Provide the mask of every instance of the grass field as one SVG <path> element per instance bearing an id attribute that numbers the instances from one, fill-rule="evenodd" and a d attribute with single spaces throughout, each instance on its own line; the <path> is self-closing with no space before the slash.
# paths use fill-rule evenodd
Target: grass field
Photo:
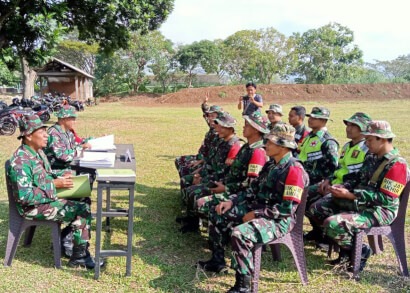
<path id="1" fill-rule="evenodd" d="M 234 271 L 225 276 L 213 276 L 198 272 L 193 266 L 198 259 L 208 259 L 210 255 L 207 245 L 206 230 L 202 229 L 202 234 L 183 235 L 178 232 L 179 224 L 175 224 L 175 218 L 180 212 L 180 201 L 178 176 L 174 166 L 174 158 L 179 155 L 196 153 L 207 128 L 201 116 L 200 107 L 139 107 L 119 102 L 88 108 L 78 116 L 77 129 L 82 136 L 97 136 L 114 133 L 116 143 L 133 143 L 137 161 L 137 178 L 134 223 L 134 240 L 132 277 L 125 277 L 125 257 L 109 258 L 98 281 L 93 280 L 93 271 L 67 268 L 67 259 L 63 259 L 64 270 L 53 269 L 50 231 L 44 228 L 37 230 L 31 248 L 19 247 L 11 268 L 0 267 L 0 292 L 189 292 L 226 292 L 234 282 Z M 306 251 L 309 285 L 302 286 L 292 258 L 284 248 L 284 262 L 272 263 L 269 253 L 264 253 L 260 282 L 260 292 L 410 292 L 410 281 L 397 275 L 398 265 L 392 248 L 386 239 L 386 249 L 383 254 L 371 257 L 360 281 L 351 281 L 346 273 L 336 271 L 326 264 L 326 254 L 307 244 Z M 397 137 L 394 142 L 404 157 L 410 160 L 410 130 L 407 123 L 410 100 L 402 101 L 376 102 L 347 101 L 334 104 L 322 104 L 330 109 L 333 122 L 329 122 L 328 129 L 342 145 L 346 140 L 342 120 L 357 111 L 367 112 L 375 119 L 384 119 L 390 122 Z M 8 206 L 4 178 L 4 168 L 0 168 L 0 258 L 3 262 L 8 228 Z M 113 232 L 103 234 L 104 247 L 121 248 L 126 244 L 126 219 L 117 218 L 112 221 Z M 13 137 L 0 136 L 0 162 L 2 166 L 19 144 L 16 133 Z M 233 105 L 224 107 L 239 119 L 238 134 L 242 136 L 243 121 Z M 125 205 L 123 194 L 116 192 L 113 198 L 118 206 Z M 316 103 L 304 104 L 309 111 Z M 284 108 L 285 114 L 293 104 L 286 104 Z M 409 232 L 409 220 L 407 220 L 407 232 Z M 94 237 L 91 242 L 92 252 L 94 241 Z M 307 224 L 305 229 L 310 230 Z"/>

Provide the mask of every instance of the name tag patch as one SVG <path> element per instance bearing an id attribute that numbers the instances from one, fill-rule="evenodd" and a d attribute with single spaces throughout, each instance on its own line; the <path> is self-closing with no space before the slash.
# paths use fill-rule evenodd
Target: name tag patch
<path id="1" fill-rule="evenodd" d="M 392 180 L 388 178 L 384 178 L 382 183 L 381 186 L 381 190 L 386 193 L 392 196 L 393 197 L 399 197 L 402 192 L 404 188 L 404 185 L 396 181 Z"/>

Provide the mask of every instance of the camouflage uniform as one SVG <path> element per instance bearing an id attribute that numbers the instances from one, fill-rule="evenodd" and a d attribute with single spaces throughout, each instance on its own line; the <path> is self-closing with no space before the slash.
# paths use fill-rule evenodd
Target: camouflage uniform
<path id="1" fill-rule="evenodd" d="M 48 220 L 68 223 L 74 229 L 73 238 L 74 243 L 78 245 L 85 244 L 89 238 L 89 232 L 91 220 L 91 212 L 88 204 L 81 202 L 76 202 L 57 198 L 55 186 L 53 181 L 57 176 L 52 171 L 49 163 L 44 153 L 40 149 L 37 153 L 27 145 L 23 144 L 14 152 L 10 160 L 10 168 L 6 171 L 10 179 L 18 211 L 22 217 L 29 219 Z M 32 133 L 38 129 L 44 127 L 38 117 L 34 115 L 23 119 L 21 129 L 24 129 L 19 138 Z"/>
<path id="2" fill-rule="evenodd" d="M 294 150 L 292 150 L 292 153 L 294 157 L 298 157 L 298 155 L 300 152 L 300 147 L 304 140 L 308 135 L 310 132 L 309 128 L 304 124 L 301 125 L 295 128 L 296 131 L 295 136 L 295 141 L 298 145 L 298 148 Z"/>
<path id="3" fill-rule="evenodd" d="M 405 160 L 400 156 L 396 148 L 379 158 L 375 155 L 368 155 L 359 174 L 360 182 L 357 186 L 352 186 L 352 192 L 356 198 L 355 200 L 341 199 L 332 200 L 332 196 L 326 200 L 320 201 L 310 208 L 316 222 L 323 223 L 324 232 L 331 238 L 343 249 L 350 250 L 352 246 L 353 237 L 354 233 L 366 228 L 391 224 L 397 215 L 399 204 L 399 197 L 406 184 L 410 178 L 410 173 Z M 364 132 L 365 135 L 371 135 L 386 138 L 394 137 L 389 124 L 384 121 L 373 121 L 370 125 L 368 132 Z"/>
<path id="4" fill-rule="evenodd" d="M 274 113 L 276 113 L 280 115 L 281 116 L 283 116 L 282 106 L 278 104 L 271 104 L 268 109 L 268 110 L 265 111 L 266 114 L 269 114 L 270 111 Z M 272 130 L 275 126 L 276 125 L 282 124 L 285 122 L 281 121 L 279 121 L 274 124 L 270 122 L 269 121 L 268 128 L 270 130 Z"/>

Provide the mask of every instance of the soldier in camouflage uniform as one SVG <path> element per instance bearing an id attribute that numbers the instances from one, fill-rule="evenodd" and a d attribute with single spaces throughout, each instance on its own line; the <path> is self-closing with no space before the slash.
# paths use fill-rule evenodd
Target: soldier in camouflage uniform
<path id="1" fill-rule="evenodd" d="M 231 238 L 232 258 L 231 266 L 236 272 L 236 282 L 229 292 L 250 292 L 250 285 L 251 275 L 254 269 L 252 252 L 255 244 L 266 243 L 278 238 L 282 237 L 294 227 L 297 207 L 300 202 L 304 187 L 308 185 L 308 176 L 300 162 L 292 156 L 291 150 L 298 147 L 294 140 L 295 128 L 286 124 L 281 124 L 274 127 L 267 137 L 266 152 L 271 159 L 265 165 L 257 178 L 246 191 L 230 195 L 228 200 L 220 203 L 210 214 L 210 239 L 215 249 L 221 250 Z"/>
<path id="2" fill-rule="evenodd" d="M 197 231 L 199 227 L 199 218 L 196 213 L 195 208 L 195 204 L 196 200 L 204 196 L 212 194 L 209 188 L 209 182 L 224 180 L 223 179 L 228 172 L 233 161 L 241 147 L 240 139 L 235 134 L 235 129 L 236 121 L 229 113 L 225 112 L 214 120 L 216 130 L 220 139 L 220 143 L 217 145 L 215 155 L 210 157 L 203 169 L 200 173 L 195 174 L 194 184 L 186 188 L 185 193 L 187 197 L 186 202 L 187 210 L 186 217 L 182 219 L 185 224 L 181 229 L 181 232 L 185 233 L 186 232 Z"/>
<path id="3" fill-rule="evenodd" d="M 82 150 L 92 147 L 84 140 L 77 142 L 73 131 L 75 124 L 77 115 L 74 107 L 65 104 L 56 115 L 59 121 L 48 129 L 48 141 L 44 151 L 51 165 L 52 170 L 62 170 L 69 171 L 71 170 L 70 165 L 74 158 L 79 155 Z"/>
<path id="4" fill-rule="evenodd" d="M 304 140 L 300 148 L 299 158 L 302 162 L 306 171 L 309 175 L 310 185 L 314 185 L 331 176 L 338 166 L 338 152 L 339 144 L 326 129 L 326 125 L 330 115 L 329 109 L 322 107 L 313 107 L 310 114 L 306 114 L 309 118 L 308 122 L 309 126 L 312 130 Z M 316 240 L 317 235 L 321 235 L 320 228 L 314 222 L 310 221 L 313 228 L 314 229 L 305 235 L 305 240 Z M 307 200 L 307 208 L 321 197 L 314 192 L 313 197 L 311 192 Z"/>
<path id="5" fill-rule="evenodd" d="M 320 201 L 310 208 L 315 219 L 318 223 L 322 223 L 323 228 L 327 236 L 334 240 L 341 247 L 339 258 L 332 263 L 349 262 L 354 234 L 362 229 L 369 228 L 375 226 L 390 225 L 397 216 L 399 204 L 399 198 L 406 184 L 410 179 L 410 173 L 405 159 L 400 156 L 398 150 L 393 146 L 392 141 L 395 136 L 391 130 L 389 123 L 385 121 L 372 121 L 367 130 L 363 132 L 366 138 L 366 143 L 371 154 L 367 156 L 359 174 L 359 183 L 355 186 L 333 185 L 330 189 L 332 200 Z M 367 260 L 372 252 L 368 245 L 364 244 L 362 248 L 362 259 L 359 270 L 363 270 Z"/>
<path id="6" fill-rule="evenodd" d="M 296 106 L 292 107 L 288 115 L 288 123 L 294 127 L 296 131 L 295 136 L 295 140 L 298 145 L 297 149 L 292 151 L 293 156 L 297 158 L 300 151 L 300 147 L 303 142 L 304 138 L 309 134 L 310 130 L 304 123 L 304 119 L 306 115 L 306 109 L 302 106 Z"/>
<path id="7" fill-rule="evenodd" d="M 41 148 L 46 147 L 48 135 L 45 127 L 37 115 L 23 117 L 20 122 L 20 133 L 17 139 L 22 139 L 22 145 L 15 151 L 10 160 L 10 167 L 7 172 L 11 182 L 17 208 L 21 216 L 27 219 L 46 220 L 62 222 L 68 223 L 74 231 L 73 236 L 74 248 L 69 262 L 69 266 L 84 266 L 90 269 L 95 267 L 94 261 L 90 255 L 87 247 L 90 236 L 91 212 L 88 203 L 67 200 L 63 199 L 58 199 L 56 195 L 56 188 L 68 188 L 72 187 L 72 180 L 69 176 L 57 177 L 57 175 L 64 175 L 53 172 L 47 158 Z"/>
<path id="8" fill-rule="evenodd" d="M 267 114 L 267 117 L 270 122 L 268 126 L 268 129 L 271 130 L 278 124 L 282 124 L 283 123 L 282 118 L 283 115 L 282 106 L 278 104 L 272 104 L 268 107 L 270 108 L 264 112 Z"/>
<path id="9" fill-rule="evenodd" d="M 357 185 L 358 179 L 357 174 L 362 166 L 366 155 L 368 153 L 368 149 L 366 145 L 364 136 L 361 132 L 366 130 L 371 120 L 370 116 L 361 112 L 357 112 L 348 119 L 343 120 L 346 126 L 346 136 L 351 140 L 344 145 L 339 159 L 338 167 L 332 175 L 319 183 L 309 187 L 309 196 L 312 198 L 320 198 L 310 206 L 314 205 L 319 201 L 332 200 L 330 196 L 330 186 L 337 184 L 342 184 L 351 191 L 351 186 Z M 320 226 L 313 226 L 316 228 L 314 237 L 317 245 L 326 244 L 327 240 L 323 236 L 323 231 L 319 230 Z M 312 219 L 312 215 L 308 206 L 305 215 L 310 219 Z"/>

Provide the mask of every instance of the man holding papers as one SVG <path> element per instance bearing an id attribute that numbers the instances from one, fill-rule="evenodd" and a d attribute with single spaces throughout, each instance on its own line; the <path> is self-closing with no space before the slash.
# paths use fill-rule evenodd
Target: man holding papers
<path id="1" fill-rule="evenodd" d="M 25 116 L 21 119 L 20 132 L 18 139 L 22 139 L 22 144 L 13 154 L 10 160 L 10 166 L 7 171 L 7 175 L 10 179 L 18 211 L 22 217 L 27 219 L 48 220 L 68 223 L 73 230 L 73 251 L 69 261 L 68 265 L 73 267 L 82 266 L 92 270 L 95 266 L 95 263 L 88 250 L 88 243 L 90 236 L 91 213 L 89 204 L 83 202 L 66 200 L 57 198 L 56 192 L 56 188 L 70 188 L 74 185 L 70 175 L 63 175 L 63 170 L 55 174 L 52 170 L 50 164 L 42 150 L 47 144 L 48 135 L 46 129 L 39 117 L 35 115 Z"/>

